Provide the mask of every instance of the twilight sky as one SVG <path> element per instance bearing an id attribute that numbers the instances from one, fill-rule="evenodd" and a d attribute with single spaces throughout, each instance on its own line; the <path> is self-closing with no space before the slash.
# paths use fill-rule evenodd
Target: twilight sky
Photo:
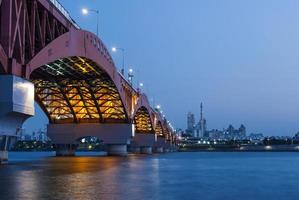
<path id="1" fill-rule="evenodd" d="M 96 15 L 91 13 L 87 16 L 82 16 L 81 11 L 82 7 L 100 9 L 100 35 L 107 47 L 118 46 L 126 49 L 126 65 L 131 66 L 135 70 L 136 80 L 144 82 L 144 88 L 150 99 L 161 105 L 163 110 L 174 126 L 178 128 L 186 129 L 186 114 L 189 110 L 195 113 L 198 121 L 200 101 L 204 102 L 204 112 L 209 129 L 216 128 L 220 129 L 227 127 L 230 123 L 237 127 L 244 123 L 249 132 L 261 132 L 267 135 L 293 135 L 299 128 L 299 1 L 295 0 L 59 0 L 82 28 L 96 32 Z M 29 120 L 24 126 L 30 130 L 46 123 L 46 117 L 37 109 L 37 116 Z M 121 64 L 121 54 L 113 54 L 114 59 L 119 67 Z"/>

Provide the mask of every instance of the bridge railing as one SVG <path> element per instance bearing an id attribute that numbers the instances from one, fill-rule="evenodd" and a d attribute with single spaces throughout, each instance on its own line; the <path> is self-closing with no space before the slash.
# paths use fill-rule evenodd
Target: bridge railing
<path id="1" fill-rule="evenodd" d="M 51 3 L 65 16 L 73 25 L 75 27 L 78 29 L 80 29 L 79 25 L 74 21 L 67 10 L 56 0 L 50 0 Z"/>

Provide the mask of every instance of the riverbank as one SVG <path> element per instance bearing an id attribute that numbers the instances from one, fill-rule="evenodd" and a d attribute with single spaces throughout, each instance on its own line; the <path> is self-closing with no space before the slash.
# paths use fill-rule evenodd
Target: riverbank
<path id="1" fill-rule="evenodd" d="M 299 145 L 213 145 L 215 146 L 204 145 L 190 146 L 192 145 L 188 146 L 180 147 L 178 151 L 181 152 L 299 152 Z"/>

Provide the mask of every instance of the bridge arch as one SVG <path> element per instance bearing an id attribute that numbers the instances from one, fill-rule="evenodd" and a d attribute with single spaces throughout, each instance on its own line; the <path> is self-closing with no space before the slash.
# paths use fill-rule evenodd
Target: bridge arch
<path id="1" fill-rule="evenodd" d="M 158 121 L 156 125 L 155 130 L 156 135 L 160 137 L 164 137 L 164 133 L 161 121 Z"/>
<path id="2" fill-rule="evenodd" d="M 26 77 L 33 81 L 36 87 L 37 101 L 47 114 L 51 123 L 102 122 L 122 122 L 126 123 L 130 122 L 128 114 L 130 110 L 130 99 L 126 98 L 123 86 L 125 80 L 119 74 L 107 49 L 100 39 L 92 33 L 81 30 L 71 29 L 70 31 L 60 36 L 54 40 L 37 54 L 28 64 L 26 73 Z"/>
<path id="3" fill-rule="evenodd" d="M 128 114 L 131 113 L 131 99 L 126 98 L 126 97 L 123 85 L 126 83 L 125 79 L 119 74 L 107 49 L 101 40 L 95 35 L 87 31 L 74 29 L 70 29 L 70 31 L 60 36 L 54 40 L 44 48 L 28 63 L 26 71 L 26 77 L 32 79 L 32 73 L 36 70 L 45 66 L 49 65 L 49 63 L 55 63 L 71 59 L 76 59 L 82 62 L 90 63 L 90 69 L 81 68 L 80 75 L 88 73 L 88 72 L 92 67 L 98 69 L 94 71 L 96 72 L 98 77 L 105 73 L 105 79 L 110 79 L 110 84 L 113 85 L 114 96 L 119 96 L 125 112 L 124 113 L 128 119 Z"/>
<path id="4" fill-rule="evenodd" d="M 163 132 L 166 139 L 167 140 L 171 140 L 171 133 L 166 120 L 164 120 L 163 127 Z"/>
<path id="5" fill-rule="evenodd" d="M 134 116 L 135 132 L 138 133 L 154 133 L 153 125 L 150 114 L 147 108 L 143 106 L 141 106 L 136 112 Z"/>
<path id="6" fill-rule="evenodd" d="M 129 122 L 122 100 L 116 87 L 113 81 L 106 72 L 101 69 L 96 63 L 89 59 L 82 57 L 66 57 L 44 65 L 34 70 L 31 74 L 30 78 L 35 85 L 36 100 L 48 116 L 50 123 L 84 123 L 109 122 L 107 123 L 116 122 L 125 123 Z"/>

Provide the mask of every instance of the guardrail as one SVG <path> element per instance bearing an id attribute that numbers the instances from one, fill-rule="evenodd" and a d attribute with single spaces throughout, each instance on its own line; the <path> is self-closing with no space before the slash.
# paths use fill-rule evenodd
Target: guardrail
<path id="1" fill-rule="evenodd" d="M 78 29 L 80 29 L 79 25 L 74 21 L 67 10 L 56 0 L 50 0 L 50 1 L 65 17 Z"/>

